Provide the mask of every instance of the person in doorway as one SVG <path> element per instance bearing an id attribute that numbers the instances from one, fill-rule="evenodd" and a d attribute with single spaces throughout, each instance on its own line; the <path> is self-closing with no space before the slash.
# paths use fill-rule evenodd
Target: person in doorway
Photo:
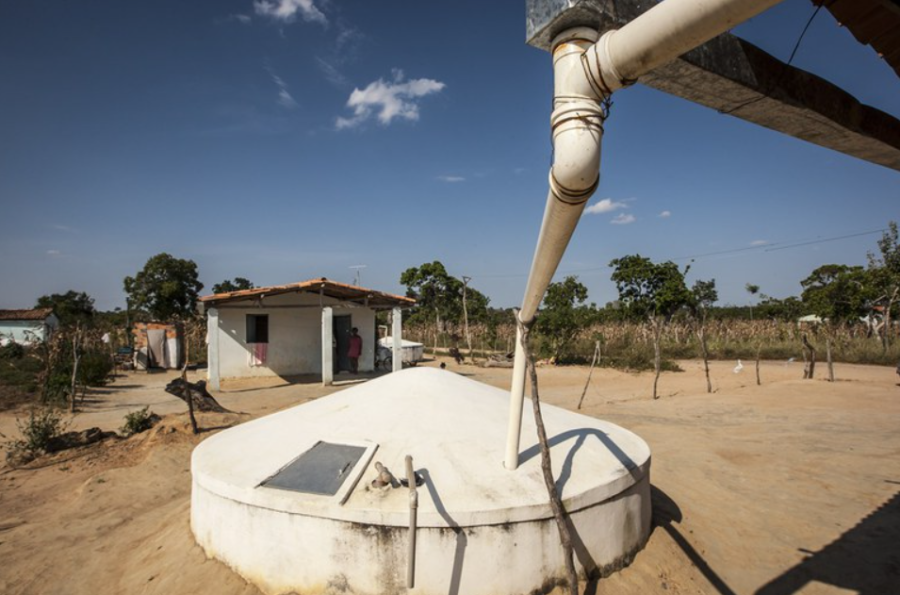
<path id="1" fill-rule="evenodd" d="M 355 374 L 358 373 L 358 361 L 362 351 L 362 339 L 358 334 L 358 329 L 355 327 L 351 329 L 351 335 L 349 339 L 348 354 L 350 361 L 351 372 Z"/>

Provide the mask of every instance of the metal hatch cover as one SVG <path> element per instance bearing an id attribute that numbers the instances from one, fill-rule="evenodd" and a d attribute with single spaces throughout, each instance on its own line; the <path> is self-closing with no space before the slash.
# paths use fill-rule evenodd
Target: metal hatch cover
<path id="1" fill-rule="evenodd" d="M 261 486 L 297 492 L 331 496 L 336 495 L 368 449 L 364 446 L 357 446 L 345 444 L 336 444 L 320 441 L 269 478 L 262 482 Z"/>

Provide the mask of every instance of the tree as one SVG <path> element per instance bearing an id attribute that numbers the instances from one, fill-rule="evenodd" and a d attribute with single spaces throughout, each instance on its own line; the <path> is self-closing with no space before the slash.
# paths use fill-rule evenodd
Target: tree
<path id="1" fill-rule="evenodd" d="M 826 328 L 826 343 L 829 379 L 834 380 L 832 357 L 832 341 L 838 327 L 851 321 L 855 320 L 869 312 L 872 293 L 870 277 L 862 267 L 834 264 L 819 266 L 801 283 L 803 290 L 801 297 L 804 303 L 811 312 L 822 318 Z"/>
<path id="2" fill-rule="evenodd" d="M 54 294 L 41 296 L 36 300 L 35 308 L 52 308 L 59 321 L 61 326 L 70 326 L 78 323 L 87 324 L 92 321 L 96 312 L 94 305 L 94 299 L 84 292 L 77 292 L 72 289 L 63 294 Z"/>
<path id="3" fill-rule="evenodd" d="M 553 360 L 557 363 L 565 355 L 573 339 L 588 320 L 590 314 L 584 303 L 587 299 L 587 288 L 574 276 L 568 276 L 562 282 L 552 283 L 548 286 L 536 324 L 536 331 L 550 339 Z"/>
<path id="4" fill-rule="evenodd" d="M 229 293 L 238 291 L 254 289 L 256 287 L 252 282 L 245 278 L 239 277 L 235 277 L 234 280 L 227 279 L 217 284 L 213 285 L 212 290 L 213 294 Z"/>
<path id="5" fill-rule="evenodd" d="M 882 306 L 883 322 L 881 326 L 882 345 L 886 350 L 892 336 L 892 317 L 894 313 L 894 307 L 900 297 L 900 243 L 898 243 L 898 227 L 896 222 L 892 221 L 888 223 L 888 228 L 877 243 L 880 254 L 868 253 L 869 269 L 872 287 L 876 294 L 872 302 Z"/>
<path id="6" fill-rule="evenodd" d="M 131 308 L 144 312 L 154 319 L 164 321 L 179 318 L 187 318 L 195 313 L 199 293 L 204 286 L 198 279 L 197 265 L 193 261 L 176 258 L 166 253 L 161 253 L 149 259 L 142 270 L 133 277 L 125 277 L 124 288 L 129 297 Z"/>
<path id="7" fill-rule="evenodd" d="M 718 299 L 718 295 L 715 283 L 715 278 L 708 281 L 697 280 L 691 288 L 691 309 L 697 322 L 696 332 L 704 364 L 704 368 L 707 385 L 707 392 L 711 393 L 712 389 L 709 372 L 709 356 L 705 333 L 705 325 L 709 309 Z"/>
<path id="8" fill-rule="evenodd" d="M 745 287 L 746 291 L 750 294 L 753 299 L 759 291 L 761 286 L 755 284 L 747 283 Z M 751 322 L 753 319 L 753 305 L 751 301 L 750 308 L 750 316 Z"/>
<path id="9" fill-rule="evenodd" d="M 655 375 L 652 398 L 657 399 L 657 386 L 661 368 L 660 340 L 663 327 L 675 312 L 691 302 L 691 294 L 686 287 L 684 279 L 687 269 L 683 272 L 671 261 L 656 264 L 649 259 L 636 254 L 612 260 L 609 266 L 614 269 L 611 279 L 616 283 L 621 304 L 630 317 L 649 320 L 653 331 Z"/>
<path id="10" fill-rule="evenodd" d="M 420 319 L 435 320 L 435 349 L 437 345 L 438 334 L 443 328 L 444 323 L 451 322 L 458 325 L 464 316 L 463 299 L 463 292 L 466 292 L 466 306 L 470 320 L 486 320 L 489 300 L 485 295 L 448 273 L 441 261 L 434 261 L 420 266 L 409 268 L 401 274 L 400 283 L 407 287 L 407 296 L 415 298 L 417 303 L 414 313 L 409 318 L 410 323 Z"/>

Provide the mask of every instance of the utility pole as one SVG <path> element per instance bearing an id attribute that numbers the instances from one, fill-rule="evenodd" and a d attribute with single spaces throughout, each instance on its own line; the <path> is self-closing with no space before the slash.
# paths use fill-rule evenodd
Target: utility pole
<path id="1" fill-rule="evenodd" d="M 467 276 L 463 276 L 463 299 L 464 321 L 464 329 L 469 356 L 470 360 L 474 363 L 473 350 L 472 351 L 471 340 L 469 330 L 467 308 L 467 285 L 471 278 Z"/>

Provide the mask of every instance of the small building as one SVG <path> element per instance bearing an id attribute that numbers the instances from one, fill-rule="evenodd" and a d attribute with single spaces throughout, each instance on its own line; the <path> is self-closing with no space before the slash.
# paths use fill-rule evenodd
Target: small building
<path id="1" fill-rule="evenodd" d="M 154 369 L 179 369 L 183 363 L 183 334 L 181 325 L 176 323 L 152 322 L 135 322 L 132 327 L 134 351 L 134 363 L 135 369 L 143 370 Z"/>
<path id="2" fill-rule="evenodd" d="M 199 299 L 207 312 L 208 376 L 211 388 L 218 389 L 220 380 L 253 377 L 320 375 L 324 384 L 332 384 L 335 374 L 350 371 L 350 361 L 347 353 L 352 328 L 357 328 L 362 340 L 362 351 L 358 363 L 359 372 L 373 371 L 375 367 L 376 325 L 375 312 L 381 310 L 391 310 L 395 337 L 400 335 L 401 309 L 415 305 L 414 299 L 320 278 L 286 285 L 259 288 L 206 296 Z M 402 365 L 402 356 L 399 347 L 394 354 L 394 370 Z"/>
<path id="3" fill-rule="evenodd" d="M 59 321 L 50 307 L 33 309 L 0 310 L 0 346 L 12 342 L 26 345 L 36 342 L 46 341 L 59 326 Z"/>

